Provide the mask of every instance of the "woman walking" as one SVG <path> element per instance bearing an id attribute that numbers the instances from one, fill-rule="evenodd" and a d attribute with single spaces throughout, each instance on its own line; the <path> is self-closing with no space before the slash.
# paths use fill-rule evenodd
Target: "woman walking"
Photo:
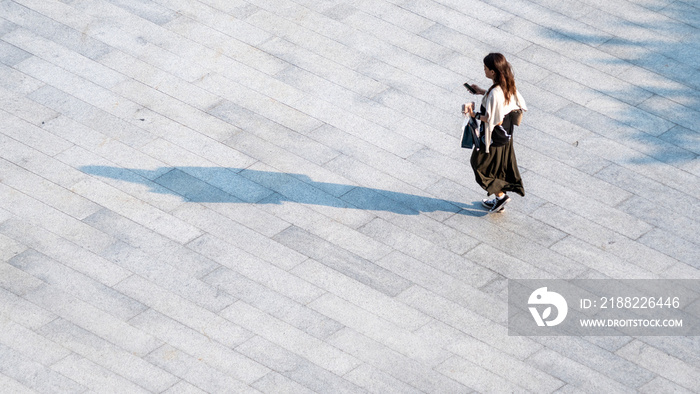
<path id="1" fill-rule="evenodd" d="M 519 110 L 526 111 L 525 101 L 517 91 L 510 65 L 501 53 L 490 53 L 483 59 L 485 76 L 493 81 L 492 85 L 487 91 L 476 85 L 470 85 L 477 94 L 484 94 L 479 113 L 474 113 L 473 103 L 463 105 L 464 112 L 481 121 L 482 144 L 480 149 L 474 149 L 470 161 L 477 183 L 487 191 L 487 196 L 496 195 L 493 199 L 486 198 L 481 202 L 491 213 L 503 211 L 505 204 L 511 199 L 506 193 L 511 191 L 524 197 L 524 188 L 517 165 L 512 139 L 514 111 Z"/>

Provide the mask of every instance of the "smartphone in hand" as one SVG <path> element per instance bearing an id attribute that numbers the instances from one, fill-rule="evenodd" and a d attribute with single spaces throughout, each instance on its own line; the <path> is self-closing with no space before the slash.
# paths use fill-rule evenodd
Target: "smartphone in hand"
<path id="1" fill-rule="evenodd" d="M 469 91 L 473 94 L 477 94 L 476 90 L 468 83 L 464 83 L 463 86 Z"/>

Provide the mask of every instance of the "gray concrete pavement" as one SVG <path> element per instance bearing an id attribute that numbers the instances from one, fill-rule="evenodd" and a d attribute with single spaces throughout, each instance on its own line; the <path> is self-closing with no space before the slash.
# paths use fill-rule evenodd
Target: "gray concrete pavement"
<path id="1" fill-rule="evenodd" d="M 507 280 L 518 278 L 700 278 L 700 133 L 700 4 L 691 0 L 328 0 L 0 0 L 0 392 L 150 392 L 154 393 L 287 392 L 461 393 L 474 392 L 700 392 L 700 339 L 693 337 L 521 337 L 507 335 Z M 468 151 L 459 148 L 460 104 L 473 99 L 461 85 L 465 80 L 486 86 L 481 59 L 489 52 L 503 52 L 513 65 L 518 86 L 530 108 L 514 139 L 527 197 L 515 196 L 504 214 L 486 215 L 479 202 L 486 194 L 473 182 Z"/>

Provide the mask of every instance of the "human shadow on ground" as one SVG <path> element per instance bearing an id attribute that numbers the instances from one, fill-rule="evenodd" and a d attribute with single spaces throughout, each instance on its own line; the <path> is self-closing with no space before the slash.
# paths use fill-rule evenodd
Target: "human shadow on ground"
<path id="1" fill-rule="evenodd" d="M 79 169 L 88 174 L 141 184 L 151 187 L 151 192 L 176 195 L 189 202 L 210 203 L 236 203 L 279 204 L 287 202 L 342 208 L 390 212 L 406 215 L 416 215 L 422 212 L 444 212 L 465 214 L 478 216 L 487 214 L 479 202 L 463 203 L 410 194 L 357 186 L 313 181 L 310 177 L 300 174 L 220 167 L 171 167 L 152 170 L 133 169 L 105 166 L 84 166 Z"/>

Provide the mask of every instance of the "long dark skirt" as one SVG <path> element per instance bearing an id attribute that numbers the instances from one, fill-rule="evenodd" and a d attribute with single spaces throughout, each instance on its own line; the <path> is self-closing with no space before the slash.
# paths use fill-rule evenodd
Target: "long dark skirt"
<path id="1" fill-rule="evenodd" d="M 496 194 L 501 191 L 506 192 L 513 192 L 523 196 L 525 195 L 524 188 L 518 168 L 513 145 L 513 137 L 506 145 L 494 147 L 490 146 L 490 153 L 485 153 L 483 149 L 479 150 L 473 150 L 470 162 L 475 175 L 476 181 L 480 186 L 490 194 Z"/>

